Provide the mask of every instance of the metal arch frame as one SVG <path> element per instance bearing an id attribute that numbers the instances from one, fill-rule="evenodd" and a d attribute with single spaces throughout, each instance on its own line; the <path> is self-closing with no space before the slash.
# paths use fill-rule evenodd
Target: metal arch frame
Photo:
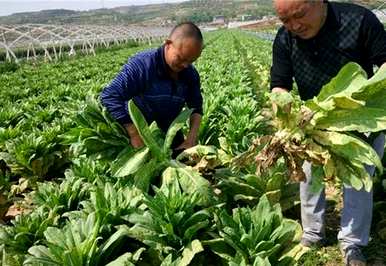
<path id="1" fill-rule="evenodd" d="M 386 8 L 386 2 L 382 1 L 378 0 L 380 1 L 376 1 L 380 3 L 380 4 L 376 9 L 376 10 L 382 12 L 386 17 L 386 12 L 382 10 L 385 8 Z"/>
<path id="2" fill-rule="evenodd" d="M 43 33 L 38 36 L 40 41 L 40 39 L 41 37 L 47 35 L 45 34 L 49 34 L 50 39 L 48 40 L 49 44 L 51 44 L 54 51 L 55 56 L 56 58 L 56 53 L 55 44 L 58 40 L 57 39 L 53 39 L 52 36 L 59 38 L 61 42 L 60 43 L 64 42 L 63 41 L 72 48 L 72 46 L 71 41 L 67 38 L 64 37 L 59 34 L 55 33 L 53 30 L 60 28 L 63 29 L 63 27 L 61 27 L 54 25 L 39 24 L 36 28 L 36 30 L 42 31 Z M 44 47 L 45 51 L 45 56 L 51 59 L 50 55 L 46 47 Z M 59 53 L 61 54 L 61 48 Z"/>
<path id="3" fill-rule="evenodd" d="M 59 40 L 63 42 L 67 42 L 67 39 L 57 34 L 51 30 L 47 30 L 45 25 L 39 26 L 41 25 L 32 26 L 29 24 L 24 25 L 20 25 L 15 28 L 7 28 L 0 26 L 0 30 L 1 29 L 5 30 L 4 34 L 11 32 L 15 33 L 19 35 L 11 42 L 7 44 L 7 42 L 2 42 L 3 46 L 7 46 L 11 51 L 13 47 L 15 48 L 19 48 L 21 47 L 16 45 L 19 41 L 25 38 L 30 40 L 32 43 L 28 43 L 27 54 L 27 58 L 29 58 L 30 47 L 32 47 L 33 53 L 36 58 L 36 53 L 34 50 L 34 44 L 41 47 L 44 51 L 47 58 L 52 59 L 48 50 L 47 49 L 51 43 L 53 44 L 52 48 L 54 49 L 55 57 L 57 58 L 55 47 L 55 43 Z M 47 35 L 51 38 L 48 39 L 48 44 L 45 44 L 41 38 L 41 37 Z M 42 32 L 35 37 L 33 34 L 35 32 Z M 26 31 L 22 33 L 19 29 L 23 27 Z M 53 40 L 52 36 L 59 38 Z"/>
<path id="4" fill-rule="evenodd" d="M 386 7 L 386 2 L 380 1 L 378 2 L 380 2 L 380 6 L 376 8 L 378 9 L 376 10 L 381 10 L 381 8 Z"/>
<path id="5" fill-rule="evenodd" d="M 71 25 L 65 26 L 61 25 L 41 24 L 23 24 L 19 25 L 0 25 L 0 35 L 3 40 L 0 40 L 0 47 L 5 47 L 6 60 L 13 60 L 18 61 L 15 51 L 15 49 L 24 49 L 27 53 L 27 60 L 37 57 L 35 47 L 43 50 L 45 59 L 52 60 L 51 51 L 52 51 L 56 59 L 62 56 L 62 47 L 69 47 L 68 55 L 75 55 L 78 49 L 87 54 L 91 53 L 95 55 L 95 47 L 100 46 L 109 47 L 112 43 L 117 44 L 126 43 L 130 41 L 151 43 L 156 40 L 160 40 L 168 35 L 170 29 L 161 27 L 153 28 L 126 26 L 122 25 L 114 26 L 80 25 Z M 32 50 L 34 56 L 29 56 Z M 7 34 L 10 39 L 7 40 Z"/>
<path id="6" fill-rule="evenodd" d="M 10 60 L 8 53 L 9 52 L 11 53 L 16 61 L 18 61 L 18 60 L 15 54 L 12 49 L 12 46 L 8 45 L 6 40 L 5 39 L 5 34 L 11 32 L 15 33 L 19 35 L 16 39 L 17 40 L 25 37 L 26 38 L 31 40 L 33 45 L 33 42 L 39 43 L 39 40 L 29 35 L 28 36 L 29 32 L 22 33 L 16 29 L 12 28 L 8 28 L 0 25 L 0 29 L 6 30 L 4 31 L 6 32 L 2 33 L 4 41 L 0 43 L 2 46 L 6 47 L 6 53 L 7 51 L 6 58 L 6 59 Z M 11 44 L 12 44 L 15 42 L 13 41 Z"/>
<path id="7" fill-rule="evenodd" d="M 0 41 L 0 45 L 4 47 L 6 52 L 6 59 L 10 61 L 11 61 L 10 58 L 9 54 L 11 54 L 15 61 L 18 62 L 18 59 L 12 50 L 12 49 L 9 48 L 5 43 L 1 42 Z"/>

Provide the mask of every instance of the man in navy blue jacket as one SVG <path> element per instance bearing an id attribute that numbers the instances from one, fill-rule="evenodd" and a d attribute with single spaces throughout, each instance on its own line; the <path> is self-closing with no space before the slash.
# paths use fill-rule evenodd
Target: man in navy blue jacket
<path id="1" fill-rule="evenodd" d="M 202 96 L 200 90 L 200 76 L 192 64 L 200 55 L 203 47 L 203 39 L 200 29 L 192 23 L 186 22 L 178 25 L 172 30 L 168 38 L 161 47 L 141 52 L 130 58 L 109 86 L 105 87 L 101 94 L 102 103 L 114 118 L 126 128 L 133 147 L 138 148 L 144 145 L 138 132 L 131 120 L 128 111 L 127 102 L 132 99 L 144 115 L 148 122 L 156 121 L 161 130 L 166 132 L 173 120 L 178 116 L 185 104 L 193 110 L 190 120 L 190 130 L 185 140 L 181 132 L 177 135 L 173 143 L 174 150 L 181 150 L 191 147 L 196 144 L 202 113 Z"/>

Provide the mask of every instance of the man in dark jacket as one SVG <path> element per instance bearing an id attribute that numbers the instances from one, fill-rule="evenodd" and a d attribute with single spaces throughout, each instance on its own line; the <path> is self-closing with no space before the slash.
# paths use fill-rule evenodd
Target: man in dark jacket
<path id="1" fill-rule="evenodd" d="M 386 33 L 383 26 L 372 12 L 362 7 L 352 4 L 331 2 L 320 0 L 275 0 L 274 4 L 278 17 L 283 23 L 276 36 L 273 46 L 273 62 L 271 70 L 271 88 L 273 92 L 284 92 L 292 89 L 293 79 L 297 82 L 300 97 L 304 100 L 312 98 L 318 94 L 323 85 L 329 82 L 345 64 L 351 61 L 358 62 L 371 78 L 374 65 L 380 66 L 386 62 Z M 365 265 L 365 260 L 359 248 L 368 244 L 372 213 L 372 192 L 368 193 L 364 189 L 360 191 L 344 186 L 344 206 L 341 219 L 341 229 L 338 235 L 346 265 Z M 315 194 L 310 191 L 310 187 L 312 175 L 310 163 L 306 162 L 303 167 L 308 181 L 301 183 L 300 190 L 303 232 L 302 245 L 309 246 L 322 243 L 324 238 L 325 192 L 323 190 Z M 374 140 L 373 147 L 382 158 L 384 143 L 384 135 L 382 134 Z M 371 176 L 374 172 L 374 168 L 369 166 L 368 170 Z"/>
<path id="2" fill-rule="evenodd" d="M 190 130 L 185 140 L 182 133 L 177 134 L 172 147 L 177 150 L 185 149 L 194 146 L 196 142 L 202 114 L 202 96 L 200 90 L 200 76 L 192 64 L 200 55 L 203 47 L 203 39 L 200 29 L 192 23 L 188 22 L 178 25 L 172 30 L 168 38 L 161 47 L 141 52 L 130 58 L 109 86 L 105 87 L 101 94 L 102 103 L 114 118 L 126 128 L 133 147 L 137 148 L 144 145 L 142 140 L 129 115 L 127 105 L 128 101 L 132 99 L 144 115 L 148 122 L 156 121 L 161 130 L 166 132 L 173 120 L 178 116 L 185 104 L 193 110 L 190 120 Z"/>

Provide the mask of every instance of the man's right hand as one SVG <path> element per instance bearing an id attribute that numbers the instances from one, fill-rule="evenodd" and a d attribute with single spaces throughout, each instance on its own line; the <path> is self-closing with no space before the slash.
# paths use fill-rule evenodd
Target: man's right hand
<path id="1" fill-rule="evenodd" d="M 288 93 L 289 91 L 287 89 L 279 87 L 275 87 L 270 91 L 273 93 Z M 290 113 L 291 111 L 291 104 L 288 104 L 288 105 L 284 107 L 284 111 L 287 113 Z M 275 103 L 272 103 L 272 109 L 274 112 L 275 114 L 277 111 L 277 107 Z"/>
<path id="2" fill-rule="evenodd" d="M 125 124 L 124 126 L 130 138 L 131 145 L 135 148 L 140 148 L 144 146 L 144 145 L 143 141 L 136 128 L 134 124 Z"/>
<path id="3" fill-rule="evenodd" d="M 271 92 L 276 92 L 280 93 L 289 92 L 287 89 L 279 87 L 276 87 L 272 88 Z"/>

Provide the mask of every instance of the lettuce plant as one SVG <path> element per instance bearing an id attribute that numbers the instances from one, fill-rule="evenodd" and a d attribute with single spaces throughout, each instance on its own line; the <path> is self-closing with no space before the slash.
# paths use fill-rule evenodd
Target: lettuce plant
<path id="1" fill-rule="evenodd" d="M 304 249 L 298 244 L 301 234 L 301 227 L 297 222 L 287 219 L 282 216 L 280 206 L 276 203 L 272 208 L 266 196 L 263 196 L 254 208 L 234 208 L 231 216 L 224 210 L 219 210 L 216 214 L 216 225 L 218 229 L 218 238 L 211 239 L 203 242 L 204 245 L 208 245 L 212 251 L 224 259 L 231 266 L 241 265 L 294 265 L 295 259 L 299 257 L 304 253 Z"/>
<path id="2" fill-rule="evenodd" d="M 176 119 L 172 123 L 164 137 L 160 133 L 154 125 L 149 126 L 138 108 L 132 100 L 128 104 L 131 117 L 145 145 L 145 146 L 137 151 L 134 155 L 129 153 L 119 156 L 112 166 L 112 172 L 115 177 L 133 176 L 135 186 L 147 192 L 152 180 L 168 168 L 172 168 L 178 175 L 182 188 L 186 191 L 191 193 L 195 192 L 200 194 L 200 204 L 209 204 L 213 196 L 210 187 L 210 183 L 191 167 L 184 164 L 172 158 L 172 153 L 171 144 L 176 134 L 185 124 L 191 113 L 189 109 L 182 111 Z"/>
<path id="3" fill-rule="evenodd" d="M 257 155 L 256 159 L 259 172 L 272 166 L 280 157 L 284 158 L 287 165 L 289 178 L 296 181 L 301 181 L 305 179 L 302 167 L 304 159 L 313 163 L 314 189 L 319 190 L 324 181 L 337 177 L 346 184 L 358 190 L 364 187 L 368 192 L 372 186 L 372 181 L 364 165 L 375 165 L 381 174 L 383 169 L 380 159 L 376 152 L 358 135 L 367 132 L 378 132 L 386 129 L 386 97 L 384 91 L 386 84 L 386 67 L 380 68 L 372 78 L 367 79 L 365 71 L 356 63 L 349 63 L 340 70 L 337 76 L 322 88 L 318 96 L 305 102 L 296 101 L 289 93 L 272 93 L 271 100 L 277 106 L 273 122 L 276 132 L 272 135 L 267 135 L 256 139 L 250 150 L 234 160 L 236 164 L 242 164 L 250 161 L 254 156 L 254 150 L 263 147 Z M 290 113 L 288 111 L 288 105 L 292 105 Z"/>
<path id="4" fill-rule="evenodd" d="M 146 195 L 144 202 L 147 207 L 147 210 L 129 216 L 129 221 L 135 225 L 130 230 L 130 236 L 144 243 L 156 252 L 160 261 L 166 260 L 168 261 L 177 260 L 181 262 L 177 265 L 188 265 L 195 255 L 203 251 L 203 248 L 200 240 L 210 228 L 211 222 L 211 217 L 210 210 L 198 207 L 199 194 L 195 193 L 192 195 L 182 192 L 178 181 L 176 177 L 172 176 L 167 184 L 156 190 L 156 193 L 154 197 Z"/>
<path id="5" fill-rule="evenodd" d="M 45 245 L 38 245 L 31 247 L 28 251 L 31 256 L 23 263 L 26 265 L 40 265 L 38 264 L 51 265 L 105 265 L 107 261 L 118 258 L 112 257 L 115 247 L 121 243 L 128 234 L 128 228 L 124 226 L 119 227 L 109 238 L 103 239 L 99 234 L 101 223 L 99 219 L 96 219 L 95 213 L 90 213 L 86 219 L 71 220 L 61 229 L 54 227 L 48 227 L 44 233 L 45 239 Z M 126 253 L 121 256 L 127 256 Z"/>

